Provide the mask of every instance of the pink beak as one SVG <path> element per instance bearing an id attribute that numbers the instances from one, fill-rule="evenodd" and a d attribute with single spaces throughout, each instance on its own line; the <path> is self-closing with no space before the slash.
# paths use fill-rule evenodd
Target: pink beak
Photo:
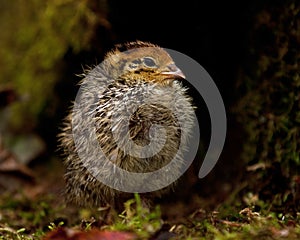
<path id="1" fill-rule="evenodd" d="M 180 79 L 184 79 L 186 78 L 182 71 L 174 64 L 170 64 L 169 66 L 168 64 L 167 70 L 160 73 L 163 75 L 169 76 L 168 78 Z"/>

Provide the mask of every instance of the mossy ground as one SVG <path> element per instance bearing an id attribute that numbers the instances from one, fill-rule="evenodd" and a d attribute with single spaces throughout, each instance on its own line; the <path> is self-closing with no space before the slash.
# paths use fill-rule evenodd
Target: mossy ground
<path id="1" fill-rule="evenodd" d="M 165 235 L 169 237 L 163 239 L 218 239 L 222 240 L 233 239 L 300 239 L 300 213 L 296 216 L 284 215 L 279 213 L 269 212 L 255 212 L 252 207 L 241 209 L 231 206 L 221 206 L 215 211 L 210 211 L 200 208 L 188 216 L 183 216 L 181 220 L 177 222 L 167 219 L 162 219 L 159 205 L 150 212 L 139 205 L 134 205 L 140 199 L 137 197 L 125 203 L 127 209 L 122 213 L 115 216 L 113 222 L 109 224 L 102 222 L 101 218 L 97 218 L 98 212 L 91 213 L 88 209 L 77 209 L 73 213 L 76 219 L 75 224 L 68 224 L 68 218 L 64 210 L 64 206 L 56 206 L 53 202 L 53 196 L 48 196 L 47 199 L 41 199 L 35 202 L 29 202 L 26 198 L 15 200 L 7 196 L 6 203 L 1 208 L 0 239 L 43 239 L 50 232 L 56 231 L 59 228 L 69 228 L 84 231 L 88 231 L 93 228 L 102 230 L 123 231 L 134 233 L 140 239 L 160 239 L 157 237 Z"/>
<path id="2" fill-rule="evenodd" d="M 143 207 L 139 195 L 135 194 L 132 199 L 124 203 L 125 210 L 120 213 L 111 211 L 108 218 L 106 208 L 93 210 L 66 205 L 61 192 L 63 185 L 57 175 L 52 172 L 60 173 L 54 169 L 47 175 L 39 168 L 41 175 L 38 179 L 39 183 L 32 186 L 31 190 L 35 192 L 34 188 L 44 188 L 37 194 L 26 193 L 28 188 L 19 189 L 12 193 L 3 194 L 0 199 L 0 239 L 44 239 L 51 235 L 52 239 L 63 231 L 72 230 L 80 232 L 87 232 L 93 229 L 132 233 L 139 239 L 216 239 L 220 240 L 237 239 L 300 239 L 300 213 L 276 212 L 272 211 L 272 204 L 260 200 L 257 195 L 246 193 L 241 201 L 235 196 L 228 197 L 226 201 L 215 205 L 208 199 L 200 198 L 191 192 L 191 202 L 180 201 L 156 204 L 151 210 Z M 44 185 L 43 181 L 51 182 L 51 184 Z M 50 166 L 57 168 L 56 164 Z"/>

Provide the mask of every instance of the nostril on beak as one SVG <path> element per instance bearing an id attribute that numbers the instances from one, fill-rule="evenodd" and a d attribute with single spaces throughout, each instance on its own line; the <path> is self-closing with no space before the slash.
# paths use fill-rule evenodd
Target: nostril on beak
<path id="1" fill-rule="evenodd" d="M 166 76 L 169 76 L 169 78 L 178 79 L 185 79 L 185 76 L 181 70 L 174 64 L 172 64 L 168 65 L 165 69 L 166 70 L 160 73 L 164 75 Z"/>
<path id="2" fill-rule="evenodd" d="M 177 66 L 174 64 L 170 64 L 169 66 L 168 64 L 168 69 L 172 72 L 174 72 L 178 70 Z"/>

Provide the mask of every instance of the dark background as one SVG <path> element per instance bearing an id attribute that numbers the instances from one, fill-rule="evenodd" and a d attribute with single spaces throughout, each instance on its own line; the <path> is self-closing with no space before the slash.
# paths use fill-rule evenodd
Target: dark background
<path id="1" fill-rule="evenodd" d="M 298 136 L 292 141 L 286 136 L 299 134 L 299 105 L 297 99 L 300 86 L 297 65 L 299 58 L 299 6 L 296 0 L 234 1 L 119 1 L 115 0 L 81 1 L 54 1 L 48 4 L 32 0 L 29 5 L 14 1 L 0 1 L 0 53 L 0 96 L 1 102 L 0 135 L 4 140 L 4 147 L 11 151 L 21 135 L 26 137 L 32 135 L 40 137 L 45 147 L 42 153 L 31 158 L 25 164 L 33 168 L 37 165 L 42 165 L 54 158 L 61 164 L 61 159 L 57 138 L 63 119 L 67 114 L 78 90 L 79 75 L 88 66 L 94 66 L 102 61 L 105 53 L 116 44 L 137 40 L 148 41 L 163 47 L 181 52 L 191 57 L 204 67 L 216 83 L 225 103 L 228 129 L 226 142 L 222 155 L 213 171 L 204 179 L 196 179 L 199 168 L 209 142 L 210 128 L 210 121 L 205 104 L 192 86 L 186 84 L 197 108 L 197 113 L 200 124 L 202 145 L 199 150 L 199 154 L 178 188 L 177 193 L 185 200 L 189 198 L 192 191 L 200 196 L 222 201 L 232 194 L 240 191 L 240 181 L 249 188 L 244 192 L 266 192 L 266 199 L 271 200 L 273 192 L 280 192 L 280 200 L 299 192 L 298 158 L 300 145 Z M 253 165 L 262 163 L 260 171 L 249 174 L 246 170 L 248 165 Z M 32 151 L 31 147 L 25 151 Z"/>
<path id="2" fill-rule="evenodd" d="M 223 153 L 216 167 L 206 179 L 197 182 L 195 186 L 189 186 L 195 191 L 199 191 L 204 195 L 209 195 L 222 191 L 222 187 L 232 189 L 231 185 L 236 183 L 241 176 L 238 172 L 240 167 L 238 156 L 242 146 L 241 141 L 241 129 L 231 115 L 230 108 L 237 100 L 239 95 L 236 89 L 236 81 L 239 70 L 247 60 L 247 48 L 249 31 L 255 12 L 258 7 L 256 2 L 246 1 L 240 3 L 217 1 L 190 1 L 189 4 L 170 1 L 155 1 L 150 2 L 130 1 L 109 1 L 109 13 L 108 18 L 112 26 L 111 32 L 103 27 L 99 27 L 93 41 L 92 50 L 81 52 L 75 56 L 71 51 L 65 57 L 67 64 L 67 73 L 69 80 L 73 73 L 80 73 L 82 65 L 93 65 L 96 61 L 100 62 L 104 53 L 112 48 L 114 44 L 137 40 L 148 41 L 163 47 L 172 49 L 186 54 L 202 65 L 211 76 L 217 85 L 222 96 L 227 110 L 228 126 L 228 134 Z M 197 107 L 197 113 L 200 124 L 203 148 L 196 159 L 194 165 L 188 174 L 193 176 L 191 181 L 195 184 L 195 179 L 208 144 L 210 131 L 210 121 L 206 107 L 201 97 L 191 86 L 186 83 Z M 76 79 L 72 79 L 71 84 L 64 80 L 57 86 L 57 91 L 62 94 L 58 97 L 63 98 L 63 104 L 75 97 L 77 88 L 70 92 L 70 86 L 74 86 Z M 63 105 L 59 112 L 65 114 L 68 105 Z M 191 189 L 183 186 L 182 190 L 186 189 L 186 195 Z M 59 114 L 57 125 L 63 115 Z M 223 194 L 219 192 L 221 200 Z M 72 94 L 67 96 L 66 92 Z M 55 140 L 52 145 L 55 147 Z"/>

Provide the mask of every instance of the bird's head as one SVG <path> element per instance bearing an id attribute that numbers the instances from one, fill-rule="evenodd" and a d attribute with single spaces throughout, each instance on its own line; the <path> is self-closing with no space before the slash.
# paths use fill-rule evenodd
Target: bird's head
<path id="1" fill-rule="evenodd" d="M 155 45 L 148 43 L 137 41 L 138 42 L 133 42 L 122 45 L 117 45 L 115 50 L 107 54 L 106 59 L 110 66 L 107 69 L 109 73 L 114 79 L 118 79 L 123 80 L 128 82 L 126 83 L 144 82 L 155 83 L 165 85 L 171 84 L 174 80 L 179 79 L 184 79 L 185 77 L 181 70 L 176 66 L 173 60 L 167 52 L 163 49 Z"/>

